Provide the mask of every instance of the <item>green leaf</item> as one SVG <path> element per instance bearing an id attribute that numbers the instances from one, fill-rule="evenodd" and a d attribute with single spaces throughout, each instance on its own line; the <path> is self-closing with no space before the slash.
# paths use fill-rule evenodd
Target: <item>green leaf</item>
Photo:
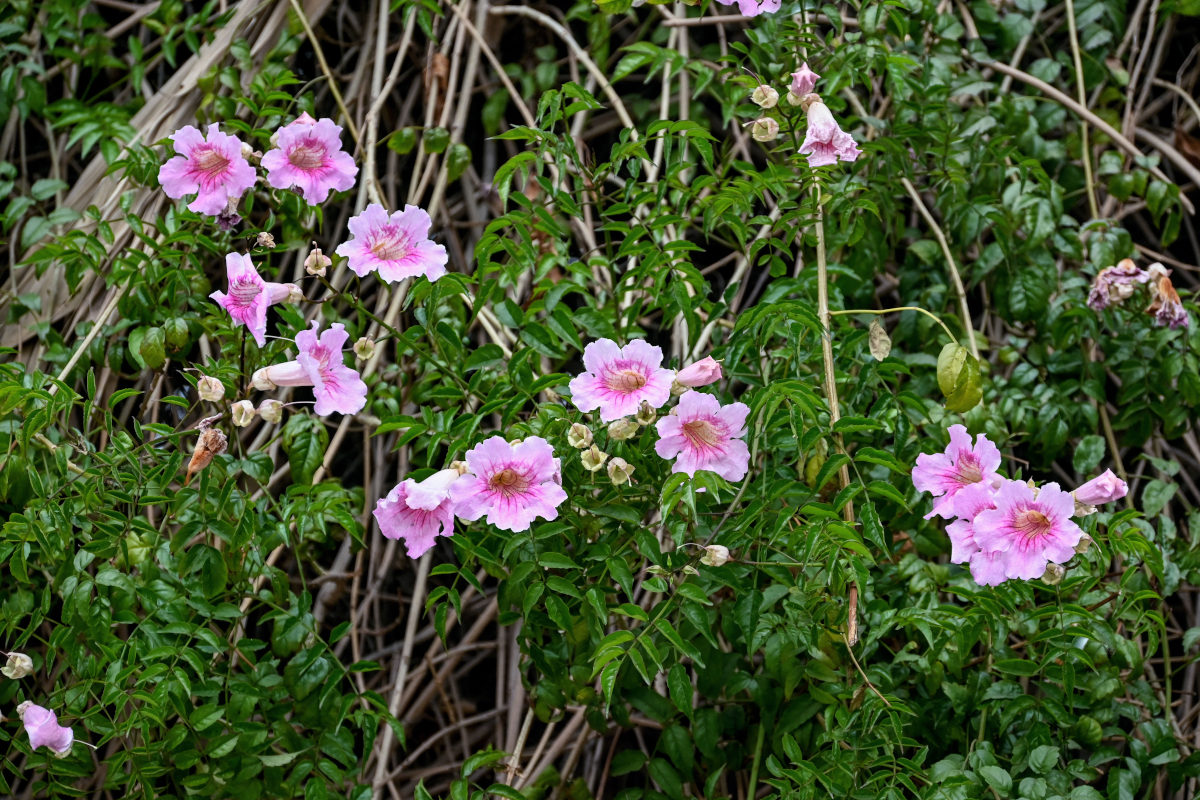
<path id="1" fill-rule="evenodd" d="M 283 428 L 282 441 L 283 449 L 288 457 L 290 470 L 293 482 L 302 485 L 311 484 L 315 472 L 321 465 L 329 440 L 329 434 L 323 423 L 317 418 L 308 414 L 292 414 Z"/>
<path id="2" fill-rule="evenodd" d="M 1035 772 L 1041 774 L 1047 774 L 1057 765 L 1059 757 L 1059 751 L 1058 747 L 1050 745 L 1043 745 L 1035 748 L 1031 753 L 1029 759 L 1030 768 Z"/>
<path id="3" fill-rule="evenodd" d="M 1013 784 L 1012 779 L 1008 772 L 999 766 L 991 765 L 979 767 L 978 771 L 990 788 L 994 790 L 1002 796 L 1008 796 Z"/>
<path id="4" fill-rule="evenodd" d="M 1082 438 L 1077 446 L 1073 455 L 1073 465 L 1076 472 L 1084 476 L 1093 471 L 1104 457 L 1106 450 L 1105 440 L 1102 436 L 1092 434 Z"/>

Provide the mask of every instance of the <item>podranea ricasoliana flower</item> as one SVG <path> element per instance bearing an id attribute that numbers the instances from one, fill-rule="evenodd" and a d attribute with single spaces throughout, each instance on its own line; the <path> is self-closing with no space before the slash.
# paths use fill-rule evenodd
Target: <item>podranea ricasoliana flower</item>
<path id="1" fill-rule="evenodd" d="M 1158 325 L 1173 328 L 1188 327 L 1189 317 L 1178 293 L 1169 277 L 1172 272 L 1156 262 L 1147 269 L 1150 282 L 1152 301 L 1146 311 L 1154 315 Z"/>
<path id="2" fill-rule="evenodd" d="M 265 344 L 266 320 L 267 308 L 271 305 L 282 302 L 299 302 L 303 295 L 298 286 L 290 283 L 285 284 L 264 281 L 252 263 L 249 255 L 230 253 L 226 257 L 228 292 L 215 291 L 209 296 L 229 313 L 235 324 L 246 326 L 260 348 Z"/>
<path id="3" fill-rule="evenodd" d="M 412 559 L 421 556 L 432 547 L 437 536 L 450 537 L 453 533 L 453 505 L 449 489 L 461 475 L 456 469 L 444 469 L 420 482 L 409 479 L 404 480 L 378 501 L 373 513 L 385 538 L 403 540 L 408 554 Z"/>
<path id="4" fill-rule="evenodd" d="M 572 395 L 571 400 L 581 411 L 588 412 L 599 409 L 602 422 L 610 422 L 622 417 L 636 415 L 643 400 L 658 409 L 668 400 L 674 375 L 673 370 L 661 368 L 663 350 L 642 340 L 634 340 L 621 347 L 610 339 L 601 339 L 586 345 L 583 355 L 585 372 L 572 379 L 569 385 Z"/>
<path id="5" fill-rule="evenodd" d="M 741 14 L 745 16 L 756 16 L 763 13 L 768 13 L 777 11 L 781 8 L 782 0 L 716 0 L 723 5 L 737 5 Z"/>
<path id="6" fill-rule="evenodd" d="M 1072 493 L 1077 503 L 1085 506 L 1092 507 L 1105 504 L 1125 497 L 1128 492 L 1128 484 L 1116 476 L 1110 469 L 1106 469 L 1104 473 L 1088 481 L 1076 489 Z"/>
<path id="7" fill-rule="evenodd" d="M 1150 274 L 1139 268 L 1132 259 L 1125 258 L 1116 265 L 1104 268 L 1097 275 L 1089 292 L 1087 303 L 1095 311 L 1102 310 L 1113 304 L 1119 304 L 1133 295 L 1138 284 L 1146 284 L 1150 279 Z"/>
<path id="8" fill-rule="evenodd" d="M 810 69 L 806 62 L 795 72 L 791 73 L 792 81 L 788 91 L 794 95 L 801 98 L 813 91 L 817 81 L 821 76 Z"/>
<path id="9" fill-rule="evenodd" d="M 424 275 L 431 283 L 445 274 L 448 257 L 445 247 L 428 239 L 432 221 L 427 211 L 413 205 L 406 205 L 404 210 L 389 214 L 380 204 L 372 203 L 360 214 L 349 219 L 348 226 L 353 238 L 337 246 L 336 253 L 347 258 L 349 266 L 360 278 L 374 271 L 387 283 Z"/>
<path id="10" fill-rule="evenodd" d="M 1071 519 L 1075 506 L 1075 499 L 1055 483 L 1048 483 L 1035 490 L 1025 482 L 1007 480 L 994 493 L 995 508 L 980 511 L 973 520 L 974 538 L 983 552 L 1002 552 L 1006 577 L 1027 580 L 1039 579 L 1045 572 L 1048 563 L 1064 563 L 1075 555 L 1075 548 L 1084 533 Z"/>
<path id="11" fill-rule="evenodd" d="M 720 380 L 722 373 L 720 363 L 710 356 L 706 356 L 705 358 L 693 363 L 677 372 L 675 376 L 675 382 L 682 386 L 694 388 L 705 386 Z"/>
<path id="12" fill-rule="evenodd" d="M 267 183 L 277 189 L 297 188 L 308 205 L 316 205 L 325 201 L 331 191 L 344 191 L 353 187 L 358 170 L 352 157 L 342 150 L 341 136 L 342 128 L 326 117 L 316 121 L 306 113 L 292 123 L 279 129 L 274 138 L 277 146 L 263 155 L 260 163 L 267 172 Z"/>
<path id="13" fill-rule="evenodd" d="M 29 737 L 31 748 L 35 749 L 41 746 L 49 747 L 56 755 L 63 757 L 70 753 L 74 738 L 72 728 L 59 725 L 55 712 L 26 701 L 18 705 L 17 712 Z"/>
<path id="14" fill-rule="evenodd" d="M 502 530 L 518 532 L 527 530 L 536 518 L 554 520 L 557 516 L 557 507 L 568 498 L 561 486 L 560 466 L 549 443 L 544 438 L 533 436 L 515 444 L 507 442 L 502 436 L 493 436 L 468 451 L 465 457 L 468 472 L 451 486 L 454 514 L 464 520 L 473 521 L 485 516 L 488 523 Z"/>
<path id="15" fill-rule="evenodd" d="M 655 451 L 664 459 L 675 459 L 672 469 L 673 474 L 681 472 L 693 477 L 697 470 L 712 471 L 728 481 L 742 480 L 748 469 L 749 450 L 742 438 L 746 433 L 746 420 L 750 408 L 743 403 L 737 402 L 722 406 L 714 396 L 690 390 L 681 396 L 677 407 L 655 423 L 660 438 L 655 444 Z"/>
<path id="16" fill-rule="evenodd" d="M 178 199 L 191 194 L 198 195 L 188 206 L 189 210 L 212 216 L 222 215 L 230 205 L 235 205 L 244 193 L 253 186 L 256 180 L 256 173 L 242 154 L 242 143 L 237 137 L 220 132 L 218 124 L 208 126 L 207 137 L 193 126 L 185 126 L 174 133 L 171 137 L 177 156 L 164 163 L 159 170 L 159 181 L 168 197 Z"/>
<path id="17" fill-rule="evenodd" d="M 818 99 L 814 99 L 807 107 L 807 127 L 805 139 L 798 152 L 807 155 L 810 168 L 834 164 L 839 161 L 854 162 L 861 153 L 852 136 L 842 131 L 826 105 Z"/>
<path id="18" fill-rule="evenodd" d="M 928 492 L 938 499 L 934 504 L 933 509 L 926 517 L 940 516 L 947 519 L 955 517 L 954 500 L 958 492 L 972 484 L 982 482 L 990 484 L 998 480 L 997 472 L 1001 461 L 1000 450 L 981 433 L 972 445 L 971 436 L 963 425 L 954 425 L 949 428 L 950 442 L 944 453 L 919 455 L 911 476 L 916 490 Z"/>
<path id="19" fill-rule="evenodd" d="M 343 353 L 348 337 L 342 323 L 334 323 L 318 337 L 319 322 L 313 321 L 311 329 L 299 332 L 295 340 L 299 351 L 296 360 L 274 365 L 258 370 L 252 377 L 252 383 L 258 390 L 269 391 L 278 386 L 312 386 L 316 402 L 314 409 L 319 416 L 335 412 L 352 414 L 362 410 L 366 403 L 367 387 L 357 371 L 345 366 Z"/>

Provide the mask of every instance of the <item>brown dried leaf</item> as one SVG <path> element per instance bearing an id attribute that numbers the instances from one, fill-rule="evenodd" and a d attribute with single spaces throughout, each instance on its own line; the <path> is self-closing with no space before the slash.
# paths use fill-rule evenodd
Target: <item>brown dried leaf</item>
<path id="1" fill-rule="evenodd" d="M 1200 139 L 1185 133 L 1181 128 L 1176 128 L 1175 133 L 1175 146 L 1185 157 L 1190 162 L 1200 169 Z"/>
<path id="2" fill-rule="evenodd" d="M 876 360 L 881 361 L 887 358 L 890 353 L 892 346 L 892 342 L 888 334 L 878 319 L 878 318 L 872 320 L 869 327 L 869 347 L 871 354 Z"/>

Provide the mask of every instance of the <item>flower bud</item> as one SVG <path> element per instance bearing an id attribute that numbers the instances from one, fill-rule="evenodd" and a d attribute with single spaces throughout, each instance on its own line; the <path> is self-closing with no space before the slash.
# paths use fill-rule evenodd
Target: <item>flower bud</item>
<path id="1" fill-rule="evenodd" d="M 276 244 L 272 234 L 266 231 L 262 231 L 257 234 L 256 241 L 256 247 L 272 249 L 276 246 Z"/>
<path id="2" fill-rule="evenodd" d="M 611 439 L 621 441 L 626 440 L 631 438 L 639 432 L 640 428 L 637 422 L 627 417 L 612 422 L 608 427 L 608 434 Z"/>
<path id="3" fill-rule="evenodd" d="M 774 88 L 767 85 L 760 85 L 753 90 L 751 97 L 752 102 L 764 109 L 769 109 L 776 106 L 779 100 L 779 94 Z"/>
<path id="4" fill-rule="evenodd" d="M 568 444 L 572 447 L 579 449 L 583 449 L 591 446 L 593 439 L 593 435 L 590 429 L 586 426 L 580 423 L 573 423 L 570 428 L 567 435 Z"/>
<path id="5" fill-rule="evenodd" d="M 1106 470 L 1104 473 L 1090 480 L 1074 490 L 1073 494 L 1077 502 L 1090 506 L 1102 505 L 1125 497 L 1128 492 L 1127 484 L 1116 476 L 1111 470 Z"/>
<path id="6" fill-rule="evenodd" d="M 252 403 L 248 400 L 243 400 L 235 403 L 231 406 L 231 415 L 232 423 L 237 427 L 245 427 L 251 423 L 256 414 L 256 411 Z"/>
<path id="7" fill-rule="evenodd" d="M 217 403 L 223 401 L 226 395 L 226 389 L 223 383 L 219 379 L 202 374 L 197 383 L 197 391 L 200 398 L 208 402 Z"/>
<path id="8" fill-rule="evenodd" d="M 785 97 L 789 105 L 793 107 L 801 105 L 803 101 L 804 96 L 795 93 L 789 90 L 786 94 Z"/>
<path id="9" fill-rule="evenodd" d="M 708 385 L 721 379 L 722 373 L 720 364 L 710 356 L 706 357 L 678 371 L 675 377 L 675 381 L 685 387 L 695 388 Z"/>
<path id="10" fill-rule="evenodd" d="M 331 264 L 331 259 L 323 254 L 319 247 L 317 248 L 314 242 L 314 247 L 303 263 L 308 274 L 313 276 L 322 277 L 326 275 L 326 270 Z"/>
<path id="11" fill-rule="evenodd" d="M 34 665 L 32 659 L 24 653 L 13 652 L 7 654 L 7 660 L 4 666 L 0 668 L 0 673 L 11 679 L 19 679 L 32 673 Z"/>
<path id="12" fill-rule="evenodd" d="M 806 62 L 795 72 L 791 73 L 792 78 L 792 82 L 789 88 L 789 93 L 794 94 L 801 97 L 813 91 L 817 81 L 821 76 L 810 69 Z"/>
<path id="13" fill-rule="evenodd" d="M 656 411 L 648 402 L 644 400 L 640 403 L 638 411 L 635 417 L 637 424 L 644 426 L 648 426 L 654 423 L 658 417 Z"/>
<path id="14" fill-rule="evenodd" d="M 353 346 L 353 351 L 357 360 L 361 361 L 365 361 L 371 358 L 374 354 L 376 350 L 376 344 L 374 340 L 369 337 L 364 336 L 357 340 Z"/>
<path id="15" fill-rule="evenodd" d="M 1048 563 L 1044 573 L 1041 577 L 1042 582 L 1048 585 L 1058 585 L 1063 580 L 1066 570 L 1062 565 L 1051 562 Z"/>
<path id="16" fill-rule="evenodd" d="M 705 554 L 700 560 L 702 564 L 715 567 L 723 565 L 730 560 L 730 554 L 729 549 L 721 545 L 710 545 L 705 547 Z"/>
<path id="17" fill-rule="evenodd" d="M 772 141 L 778 137 L 779 131 L 779 126 L 777 121 L 769 117 L 764 117 L 754 121 L 751 125 L 751 136 L 756 140 L 762 142 Z"/>
<path id="18" fill-rule="evenodd" d="M 611 482 L 615 485 L 621 485 L 630 481 L 635 468 L 627 462 L 622 457 L 615 457 L 608 463 L 607 472 Z"/>
<path id="19" fill-rule="evenodd" d="M 593 445 L 588 449 L 582 452 L 580 457 L 583 465 L 586 469 L 592 472 L 598 471 L 603 465 L 608 458 L 608 454 L 601 451 L 597 446 Z"/>
<path id="20" fill-rule="evenodd" d="M 304 299 L 304 293 L 298 285 L 291 283 L 283 284 L 288 288 L 288 293 L 284 299 L 284 302 L 290 304 L 300 304 Z"/>
<path id="21" fill-rule="evenodd" d="M 241 156 L 248 161 L 256 154 L 253 148 L 250 144 L 243 142 L 241 145 Z"/>
<path id="22" fill-rule="evenodd" d="M 274 399 L 265 399 L 259 405 L 257 412 L 260 417 L 267 423 L 276 424 L 281 421 L 283 413 L 283 403 Z"/>

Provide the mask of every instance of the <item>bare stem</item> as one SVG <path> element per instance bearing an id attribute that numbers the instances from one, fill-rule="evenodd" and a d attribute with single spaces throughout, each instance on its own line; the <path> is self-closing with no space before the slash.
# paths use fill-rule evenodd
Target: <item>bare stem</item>
<path id="1" fill-rule="evenodd" d="M 885 309 L 855 309 L 835 311 L 829 312 L 830 316 L 861 314 L 881 315 L 891 313 L 906 311 L 915 311 L 926 315 L 938 323 L 947 334 L 951 341 L 958 343 L 957 339 L 940 317 L 920 307 L 905 306 Z"/>

